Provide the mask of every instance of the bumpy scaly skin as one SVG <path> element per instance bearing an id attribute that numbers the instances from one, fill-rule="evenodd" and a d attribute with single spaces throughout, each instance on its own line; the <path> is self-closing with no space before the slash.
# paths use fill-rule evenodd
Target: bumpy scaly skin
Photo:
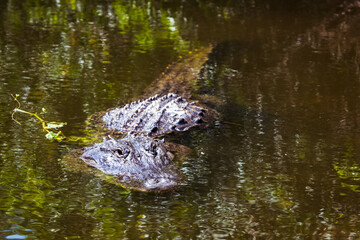
<path id="1" fill-rule="evenodd" d="M 204 118 L 207 112 L 204 108 L 197 106 L 194 102 L 190 102 L 183 98 L 173 93 L 170 93 L 161 97 L 156 95 L 147 99 L 138 101 L 128 104 L 121 108 L 117 108 L 110 111 L 105 114 L 102 119 L 106 124 L 105 126 L 111 129 L 115 129 L 122 133 L 130 132 L 143 133 L 149 136 L 157 136 L 174 131 L 185 131 L 194 126 L 195 126 L 205 123 Z"/>
<path id="2" fill-rule="evenodd" d="M 110 138 L 85 149 L 81 157 L 84 162 L 100 170 L 105 173 L 116 177 L 122 183 L 131 188 L 142 191 L 160 190 L 164 190 L 173 188 L 180 184 L 181 180 L 181 176 L 175 167 L 172 162 L 173 155 L 167 151 L 165 144 L 161 141 L 150 138 L 141 134 L 137 135 L 129 134 L 123 138 L 119 140 Z"/>

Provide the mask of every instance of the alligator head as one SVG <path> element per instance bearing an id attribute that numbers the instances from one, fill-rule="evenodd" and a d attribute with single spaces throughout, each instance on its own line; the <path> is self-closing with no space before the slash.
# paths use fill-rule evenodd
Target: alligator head
<path id="1" fill-rule="evenodd" d="M 98 169 L 105 173 L 113 176 L 121 183 L 127 187 L 142 191 L 163 190 L 174 188 L 181 182 L 182 178 L 172 161 L 173 155 L 167 151 L 165 144 L 161 141 L 157 140 L 141 135 L 130 134 L 119 140 L 111 139 L 106 139 L 102 142 L 98 143 L 91 147 L 85 148 L 81 158 L 85 163 Z"/>
<path id="2" fill-rule="evenodd" d="M 208 110 L 201 107 L 192 102 L 187 101 L 186 99 L 173 93 L 170 93 L 161 97 L 156 95 L 147 99 L 133 102 L 124 106 L 125 107 L 114 109 L 106 113 L 102 118 L 108 128 L 117 130 L 122 133 L 130 132 L 143 133 L 149 136 L 157 136 L 174 131 L 185 131 L 194 126 L 201 125 L 208 121 L 206 118 L 207 116 Z"/>

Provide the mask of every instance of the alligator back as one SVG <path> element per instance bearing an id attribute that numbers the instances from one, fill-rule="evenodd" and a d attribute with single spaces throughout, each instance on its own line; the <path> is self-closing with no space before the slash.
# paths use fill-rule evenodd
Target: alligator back
<path id="1" fill-rule="evenodd" d="M 143 133 L 149 136 L 155 136 L 162 135 L 169 132 L 176 131 L 185 131 L 194 126 L 206 123 L 207 122 L 206 117 L 208 114 L 208 110 L 197 105 L 193 102 L 189 102 L 184 98 L 172 93 L 160 97 L 156 95 L 147 99 L 133 102 L 121 108 L 116 108 L 106 113 L 102 118 L 106 125 L 105 126 L 110 129 L 115 129 L 122 133 L 130 132 Z"/>

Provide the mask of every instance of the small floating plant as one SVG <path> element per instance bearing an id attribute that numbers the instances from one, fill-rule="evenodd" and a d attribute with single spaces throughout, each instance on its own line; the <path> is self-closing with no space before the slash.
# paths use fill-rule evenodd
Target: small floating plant
<path id="1" fill-rule="evenodd" d="M 41 117 L 36 113 L 29 112 L 22 109 L 21 108 L 21 104 L 19 100 L 18 101 L 19 94 L 15 94 L 15 95 L 11 94 L 11 96 L 17 104 L 17 107 L 14 108 L 11 117 L 12 115 L 12 120 L 14 120 L 17 124 L 22 125 L 19 121 L 15 119 L 15 113 L 22 113 L 33 116 L 34 117 L 41 123 L 43 129 L 46 133 L 45 137 L 49 140 L 55 140 L 59 142 L 66 138 L 65 137 L 65 136 L 60 129 L 67 124 L 65 123 L 67 122 L 50 122 Z M 42 107 L 42 114 L 46 114 L 46 109 Z"/>

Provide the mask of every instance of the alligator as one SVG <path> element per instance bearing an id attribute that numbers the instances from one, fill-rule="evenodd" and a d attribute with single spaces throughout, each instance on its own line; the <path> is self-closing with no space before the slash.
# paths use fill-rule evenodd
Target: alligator
<path id="1" fill-rule="evenodd" d="M 165 139 L 159 140 L 159 138 L 173 132 L 182 132 L 196 126 L 207 126 L 214 118 L 217 112 L 190 100 L 192 96 L 194 82 L 198 79 L 200 71 L 207 60 L 212 47 L 206 47 L 179 62 L 171 65 L 161 75 L 144 93 L 144 99 L 131 102 L 125 106 L 94 114 L 90 119 L 94 126 L 111 130 L 102 141 L 84 149 L 80 158 L 89 166 L 93 167 L 110 176 L 123 187 L 140 191 L 158 191 L 172 189 L 183 184 L 185 180 L 176 164 L 173 160 L 174 156 L 171 152 L 175 150 L 175 154 L 185 147 L 170 143 L 165 143 Z"/>

